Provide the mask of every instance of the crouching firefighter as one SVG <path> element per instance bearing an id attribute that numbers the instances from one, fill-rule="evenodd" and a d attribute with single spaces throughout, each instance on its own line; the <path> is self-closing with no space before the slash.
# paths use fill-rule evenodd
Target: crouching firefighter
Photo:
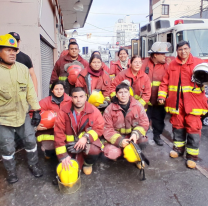
<path id="1" fill-rule="evenodd" d="M 32 173 L 36 177 L 40 177 L 43 173 L 42 169 L 38 166 L 38 157 L 36 140 L 34 127 L 32 126 L 37 126 L 39 123 L 41 118 L 39 112 L 40 108 L 34 86 L 27 67 L 20 63 L 15 62 L 16 58 L 16 53 L 18 49 L 16 40 L 9 34 L 0 36 L 0 106 L 0 149 L 4 166 L 7 171 L 8 175 L 7 180 L 10 183 L 14 183 L 18 181 L 18 179 L 15 167 L 15 160 L 14 156 L 15 152 L 14 132 L 16 132 L 23 140 L 27 156 L 29 167 Z M 31 121 L 28 111 L 29 107 L 28 104 L 30 104 L 33 116 Z"/>
<path id="2" fill-rule="evenodd" d="M 104 151 L 104 155 L 110 159 L 115 160 L 123 154 L 123 149 L 129 144 L 130 140 L 137 144 L 148 141 L 145 136 L 147 131 L 149 127 L 149 122 L 143 105 L 132 97 L 129 92 L 130 84 L 127 80 L 125 80 L 116 87 L 116 96 L 112 99 L 112 103 L 108 106 L 104 112 L 103 116 L 105 121 L 104 132 L 104 138 L 109 142 L 105 146 Z"/>
<path id="3" fill-rule="evenodd" d="M 87 175 L 92 174 L 92 166 L 98 158 L 104 147 L 99 138 L 103 134 L 104 122 L 103 118 L 99 110 L 95 107 L 86 101 L 87 100 L 87 96 L 83 88 L 77 87 L 72 89 L 72 101 L 62 107 L 59 113 L 55 122 L 54 135 L 55 133 L 55 144 L 56 154 L 60 162 L 62 162 L 63 168 L 68 168 L 68 166 L 71 162 L 70 161 L 71 157 L 75 158 L 78 162 L 81 169 L 83 165 L 83 172 Z"/>
<path id="4" fill-rule="evenodd" d="M 202 63 L 202 60 L 192 56 L 190 46 L 188 41 L 182 41 L 177 44 L 177 52 L 178 56 L 170 64 L 164 76 L 159 88 L 158 95 L 158 100 L 162 105 L 165 101 L 165 110 L 172 114 L 170 121 L 172 125 L 173 129 L 173 145 L 174 143 L 173 149 L 170 153 L 170 157 L 175 158 L 184 154 L 186 146 L 186 163 L 189 168 L 195 168 L 197 159 L 198 159 L 200 139 L 202 126 L 201 115 L 205 115 L 207 113 L 208 109 L 206 97 L 204 92 L 204 88 L 191 81 L 193 71 L 196 65 Z"/>

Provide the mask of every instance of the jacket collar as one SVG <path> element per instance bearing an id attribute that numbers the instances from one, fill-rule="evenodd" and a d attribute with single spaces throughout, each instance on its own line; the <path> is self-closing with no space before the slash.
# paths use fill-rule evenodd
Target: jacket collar
<path id="1" fill-rule="evenodd" d="M 65 93 L 64 94 L 64 98 L 62 102 L 60 103 L 64 102 L 68 102 L 71 101 L 71 97 L 69 96 Z M 52 100 L 52 96 L 50 96 L 50 101 L 54 104 L 55 104 Z"/>
<path id="2" fill-rule="evenodd" d="M 125 75 L 130 78 L 134 78 L 134 76 L 131 70 L 131 68 L 126 69 L 128 70 L 124 70 L 126 71 Z M 139 77 L 140 77 L 144 76 L 144 72 L 140 69 L 137 75 Z"/>
<path id="3" fill-rule="evenodd" d="M 70 54 L 68 52 L 68 54 L 64 56 L 64 59 L 71 62 L 76 61 L 74 60 L 72 60 Z M 82 57 L 78 54 L 78 56 L 76 60 L 78 61 L 81 62 L 82 61 Z"/>
<path id="4" fill-rule="evenodd" d="M 117 62 L 113 62 L 113 64 L 118 65 L 121 69 L 122 67 L 120 61 L 120 60 L 115 61 Z M 130 59 L 128 59 L 128 63 L 127 66 L 129 69 L 130 63 Z"/>
<path id="5" fill-rule="evenodd" d="M 189 65 L 194 63 L 194 59 L 192 54 L 190 52 L 189 57 L 186 63 L 185 64 Z M 182 65 L 182 61 L 181 60 L 177 55 L 176 59 L 175 59 L 177 63 Z"/>

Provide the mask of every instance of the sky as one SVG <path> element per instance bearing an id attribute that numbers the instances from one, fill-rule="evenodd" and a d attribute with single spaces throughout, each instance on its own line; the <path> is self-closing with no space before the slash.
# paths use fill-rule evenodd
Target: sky
<path id="1" fill-rule="evenodd" d="M 93 2 L 85 24 L 84 28 L 77 29 L 78 34 L 79 35 L 75 37 L 80 47 L 88 46 L 92 50 L 97 50 L 99 46 L 105 46 L 108 42 L 111 43 L 112 36 L 115 36 L 115 33 L 113 33 L 115 23 L 120 19 L 123 19 L 126 15 L 130 15 L 132 21 L 141 25 L 148 23 L 149 5 L 149 0 L 93 0 Z M 90 33 L 92 34 L 90 39 L 87 39 L 86 33 Z"/>

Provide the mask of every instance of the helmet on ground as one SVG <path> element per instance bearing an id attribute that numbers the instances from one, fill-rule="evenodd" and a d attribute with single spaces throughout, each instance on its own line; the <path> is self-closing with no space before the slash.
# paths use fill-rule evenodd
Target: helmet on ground
<path id="1" fill-rule="evenodd" d="M 169 53 L 169 50 L 168 50 L 171 46 L 172 45 L 168 42 L 155 42 L 152 46 L 150 50 L 149 49 L 148 53 L 160 53 L 162 54 Z"/>
<path id="2" fill-rule="evenodd" d="M 71 85 L 75 85 L 77 78 L 79 74 L 82 69 L 82 67 L 78 65 L 73 65 L 69 66 L 67 70 L 68 74 L 68 80 Z"/>
<path id="3" fill-rule="evenodd" d="M 72 187 L 76 182 L 78 179 L 79 173 L 78 175 L 79 171 L 79 166 L 78 162 L 74 159 L 69 160 L 71 161 L 72 167 L 69 163 L 69 170 L 64 170 L 66 169 L 62 168 L 62 163 L 59 163 L 56 169 L 57 174 L 59 178 L 63 185 L 70 187 Z"/>
<path id="4" fill-rule="evenodd" d="M 96 107 L 97 107 L 101 104 L 103 104 L 105 98 L 104 97 L 101 91 L 97 90 L 93 90 L 92 93 L 89 98 L 88 101 L 90 103 Z"/>
<path id="5" fill-rule="evenodd" d="M 207 86 L 208 82 L 208 63 L 200 63 L 202 64 L 198 64 L 197 67 L 196 65 L 193 71 L 192 80 L 192 82 L 196 82 L 198 84 L 203 85 L 201 84 L 206 84 Z"/>
<path id="6" fill-rule="evenodd" d="M 40 124 L 43 124 L 43 127 L 47 127 L 45 128 L 49 129 L 54 127 L 55 120 L 57 115 L 56 112 L 55 112 L 51 110 L 49 110 L 41 112 L 41 120 Z"/>
<path id="7" fill-rule="evenodd" d="M 1 35 L 0 38 L 0 47 L 4 47 L 13 48 L 17 50 L 18 50 L 17 42 L 15 38 L 10 34 L 4 34 L 6 35 Z"/>

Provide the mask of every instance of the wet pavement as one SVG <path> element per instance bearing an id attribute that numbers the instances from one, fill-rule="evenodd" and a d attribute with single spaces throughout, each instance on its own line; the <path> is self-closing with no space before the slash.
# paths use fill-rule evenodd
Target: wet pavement
<path id="1" fill-rule="evenodd" d="M 173 160 L 169 156 L 170 147 L 165 143 L 163 147 L 157 146 L 152 139 L 152 133 L 148 132 L 149 141 L 146 145 L 142 147 L 144 153 L 150 161 L 150 166 L 145 168 L 146 176 L 146 181 L 140 181 L 141 177 L 138 170 L 134 164 L 128 163 L 125 159 L 121 159 L 114 161 L 109 160 L 102 156 L 99 160 L 93 167 L 93 173 L 88 176 L 81 174 L 81 188 L 76 193 L 69 195 L 65 194 L 61 194 L 57 186 L 52 185 L 52 181 L 55 176 L 55 168 L 57 164 L 57 160 L 45 160 L 43 155 L 40 150 L 40 164 L 44 170 L 44 176 L 40 178 L 36 178 L 31 175 L 28 169 L 26 161 L 26 155 L 24 149 L 16 154 L 17 166 L 17 170 L 19 181 L 12 185 L 8 185 L 5 179 L 6 175 L 2 162 L 0 162 L 0 205 L 9 206 L 13 205 L 18 206 L 70 206 L 160 206 L 190 206 L 195 205 L 204 206 L 208 206 L 208 179 L 197 169 L 192 170 L 185 167 L 185 160 L 181 157 Z M 200 148 L 200 161 L 197 163 L 202 167 L 208 169 L 208 139 L 207 135 L 208 131 L 208 127 L 204 127 L 202 131 L 202 140 Z M 171 125 L 166 121 L 166 129 L 164 132 L 164 136 L 171 140 Z"/>

